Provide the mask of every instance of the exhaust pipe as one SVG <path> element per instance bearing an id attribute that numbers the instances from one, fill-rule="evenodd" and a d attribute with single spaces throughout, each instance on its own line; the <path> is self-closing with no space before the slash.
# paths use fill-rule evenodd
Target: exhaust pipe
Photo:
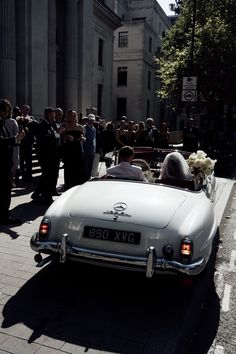
<path id="1" fill-rule="evenodd" d="M 38 262 L 36 266 L 37 267 L 41 267 L 50 262 L 54 259 L 55 259 L 55 255 L 50 255 L 43 259 L 42 258 L 41 254 L 40 253 L 35 256 L 35 259 L 37 255 L 37 259 L 41 258 L 41 261 Z"/>

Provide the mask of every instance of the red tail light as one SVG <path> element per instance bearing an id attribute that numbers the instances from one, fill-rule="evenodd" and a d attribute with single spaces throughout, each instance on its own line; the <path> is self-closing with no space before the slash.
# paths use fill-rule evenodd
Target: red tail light
<path id="1" fill-rule="evenodd" d="M 39 240 L 43 240 L 47 238 L 48 234 L 49 234 L 50 224 L 49 220 L 45 219 L 43 219 L 40 225 L 39 230 L 38 236 Z"/>
<path id="2" fill-rule="evenodd" d="M 188 239 L 187 237 L 182 240 L 180 248 L 180 253 L 181 261 L 184 263 L 189 263 L 191 261 L 193 253 L 193 242 L 189 237 Z"/>

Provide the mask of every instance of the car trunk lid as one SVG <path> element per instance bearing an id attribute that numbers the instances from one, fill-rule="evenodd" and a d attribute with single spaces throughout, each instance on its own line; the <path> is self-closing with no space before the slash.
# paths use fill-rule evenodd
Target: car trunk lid
<path id="1" fill-rule="evenodd" d="M 84 219 L 84 218 L 108 221 L 114 220 L 115 222 L 130 223 L 147 227 L 152 227 L 161 229 L 166 227 L 169 223 L 173 216 L 185 201 L 189 192 L 169 187 L 145 183 L 121 181 L 95 181 L 86 183 L 76 190 L 71 197 L 69 202 L 71 206 L 69 212 L 71 218 L 77 218 Z"/>

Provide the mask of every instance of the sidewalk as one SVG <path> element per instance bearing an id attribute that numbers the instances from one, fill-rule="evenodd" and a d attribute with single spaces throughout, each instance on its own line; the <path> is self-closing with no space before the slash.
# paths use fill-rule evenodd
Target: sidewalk
<path id="1" fill-rule="evenodd" d="M 215 204 L 214 210 L 215 210 L 216 217 L 218 226 L 222 223 L 225 215 L 224 215 L 227 204 L 232 192 L 235 182 L 236 181 L 231 179 L 219 178 L 218 176 L 217 181 L 217 186 Z"/>
<path id="2" fill-rule="evenodd" d="M 85 344 L 94 338 L 102 340 L 97 332 L 91 333 L 79 333 L 74 332 L 75 338 L 72 342 L 67 341 L 62 329 L 63 324 L 61 320 L 67 311 L 71 314 L 74 303 L 70 304 L 67 292 L 62 295 L 59 293 L 61 280 L 69 275 L 59 271 L 37 268 L 34 261 L 34 253 L 30 248 L 29 241 L 32 234 L 37 231 L 40 221 L 46 210 L 47 206 L 33 202 L 30 197 L 34 187 L 34 183 L 25 185 L 21 183 L 13 191 L 11 207 L 13 214 L 25 221 L 20 227 L 0 227 L 0 318 L 1 322 L 0 335 L 0 354 L 6 353 L 23 354 L 31 353 L 46 354 L 76 353 L 101 354 L 106 352 L 97 349 L 95 344 L 87 348 Z M 216 196 L 215 209 L 218 226 L 224 219 L 224 212 L 235 182 L 229 179 L 217 178 L 218 184 Z M 84 302 L 80 304 L 79 311 L 83 314 L 82 318 L 86 321 L 88 310 L 89 318 L 93 318 L 92 314 L 95 309 L 99 315 L 99 307 L 96 303 L 96 291 L 100 291 L 98 283 L 102 285 L 105 281 L 99 278 L 84 280 L 86 276 L 81 274 L 73 274 L 75 284 L 79 283 L 82 278 L 82 284 L 86 285 L 89 292 L 93 291 L 92 300 L 94 296 L 94 303 L 89 303 L 83 308 Z M 121 353 L 122 339 L 116 338 L 117 342 L 112 343 L 112 353 Z M 136 342 L 131 338 L 126 338 L 130 346 L 125 352 L 137 353 L 141 352 L 134 346 Z M 63 169 L 61 169 L 57 188 L 61 189 L 63 185 Z M 80 287 L 80 295 L 76 293 L 80 299 L 87 299 L 86 291 Z M 71 326 L 67 331 L 74 331 L 76 318 L 72 318 Z M 48 297 L 45 289 L 50 289 L 51 293 Z M 101 173 L 105 172 L 104 166 L 101 166 Z M 56 305 L 52 300 L 57 298 Z M 94 319 L 94 326 L 96 326 L 96 319 Z M 105 292 L 110 291 L 108 286 Z M 79 343 L 76 336 L 80 337 Z M 109 322 L 115 319 L 109 318 Z M 41 322 L 44 318 L 46 323 Z M 98 343 L 97 348 L 102 346 Z M 91 339 L 86 338 L 88 334 Z M 83 328 L 81 323 L 81 332 Z"/>

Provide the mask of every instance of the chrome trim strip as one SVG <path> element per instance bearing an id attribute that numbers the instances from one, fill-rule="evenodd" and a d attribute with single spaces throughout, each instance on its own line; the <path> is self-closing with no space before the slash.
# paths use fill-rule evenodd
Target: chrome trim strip
<path id="1" fill-rule="evenodd" d="M 119 254 L 105 252 L 72 246 L 66 241 L 66 253 L 67 257 L 75 257 L 76 260 L 83 262 L 94 264 L 104 263 L 106 267 L 106 262 L 109 263 L 109 267 L 115 268 L 139 270 L 146 271 L 148 277 L 152 272 L 156 272 L 159 270 L 177 272 L 189 275 L 195 275 L 201 272 L 205 266 L 205 259 L 202 257 L 190 264 L 185 264 L 172 260 L 167 260 L 163 258 L 155 258 L 154 253 L 155 249 L 151 252 L 151 256 L 143 257 L 127 256 Z M 37 252 L 54 253 L 63 253 L 61 244 L 60 242 L 42 241 L 37 241 L 37 233 L 32 236 L 30 243 L 32 249 Z"/>
<path id="2" fill-rule="evenodd" d="M 147 278 L 151 278 L 153 275 L 155 267 L 156 259 L 156 252 L 154 247 L 150 247 L 147 251 L 147 255 L 146 270 L 146 276 Z"/>
<path id="3" fill-rule="evenodd" d="M 61 238 L 60 255 L 60 263 L 65 263 L 66 260 L 67 250 L 68 235 L 67 234 L 63 234 Z"/>

